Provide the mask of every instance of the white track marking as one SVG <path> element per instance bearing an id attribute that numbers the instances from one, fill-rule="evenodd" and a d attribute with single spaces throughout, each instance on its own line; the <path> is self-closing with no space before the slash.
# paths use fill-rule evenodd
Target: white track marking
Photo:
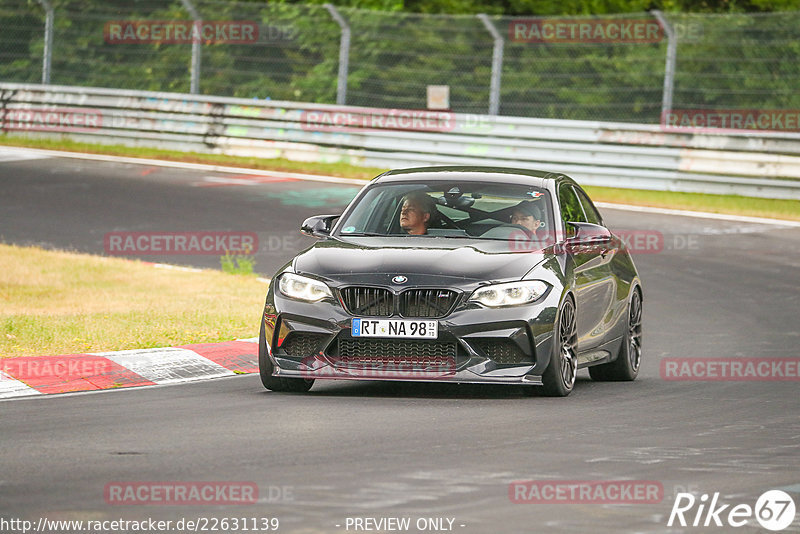
<path id="1" fill-rule="evenodd" d="M 61 157 L 77 159 L 146 165 L 219 173 L 255 175 L 268 177 L 289 178 L 300 180 L 363 185 L 367 185 L 368 181 L 364 180 L 329 176 L 275 171 L 269 171 L 261 169 L 247 169 L 247 168 L 173 161 L 83 153 L 37 149 L 23 149 L 41 157 Z"/>
<path id="2" fill-rule="evenodd" d="M 0 163 L 5 162 L 41 159 L 45 159 L 51 157 L 50 155 L 35 153 L 29 149 L 13 147 L 0 146 Z"/>
<path id="3" fill-rule="evenodd" d="M 231 185 L 254 186 L 259 185 L 263 185 L 261 181 L 244 178 L 218 177 L 220 176 L 206 176 L 203 181 L 200 185 L 203 183 L 210 183 Z"/>
<path id="4" fill-rule="evenodd" d="M 157 384 L 179 383 L 188 381 L 234 375 L 235 373 L 207 359 L 188 349 L 174 348 L 132 350 L 91 354 L 105 357 L 123 367 Z"/>
<path id="5" fill-rule="evenodd" d="M 0 370 L 0 399 L 34 395 L 40 395 L 41 393 L 18 380 L 12 377 Z"/>
<path id="6" fill-rule="evenodd" d="M 37 394 L 40 392 L 34 392 L 35 394 L 28 395 L 25 400 L 38 400 L 59 399 L 65 397 L 90 395 L 103 394 L 109 392 L 114 392 L 115 394 L 132 393 L 143 390 L 165 387 L 171 387 L 175 385 L 188 384 L 203 381 L 200 379 L 173 384 L 169 384 L 161 385 L 157 384 L 132 387 L 112 388 L 69 392 L 54 394 Z M 221 377 L 215 377 L 215 380 L 237 378 L 240 376 L 249 376 L 234 374 Z M 6 399 L 0 396 L 0 403 L 5 402 L 13 402 L 19 398 L 10 398 Z"/>

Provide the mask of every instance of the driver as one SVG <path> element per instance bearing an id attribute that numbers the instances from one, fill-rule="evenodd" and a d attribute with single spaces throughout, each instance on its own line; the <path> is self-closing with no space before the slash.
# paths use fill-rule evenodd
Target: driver
<path id="1" fill-rule="evenodd" d="M 533 201 L 522 201 L 513 208 L 510 220 L 512 224 L 520 225 L 531 232 L 536 237 L 542 225 L 542 215 L 539 206 Z"/>
<path id="2" fill-rule="evenodd" d="M 402 229 L 410 235 L 423 235 L 427 233 L 427 229 L 432 221 L 436 211 L 435 202 L 433 198 L 421 191 L 416 191 L 405 196 L 400 213 L 400 225 Z"/>

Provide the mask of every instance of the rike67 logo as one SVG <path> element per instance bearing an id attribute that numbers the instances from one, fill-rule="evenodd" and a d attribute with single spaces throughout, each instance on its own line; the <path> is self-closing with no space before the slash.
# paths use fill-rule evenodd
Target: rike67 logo
<path id="1" fill-rule="evenodd" d="M 796 509 L 794 501 L 790 495 L 780 490 L 770 490 L 765 492 L 757 499 L 754 507 L 744 503 L 734 505 L 721 503 L 719 499 L 719 492 L 715 492 L 709 499 L 709 494 L 703 494 L 698 498 L 691 493 L 677 493 L 669 518 L 667 526 L 696 527 L 729 527 L 738 528 L 746 525 L 754 518 L 762 528 L 772 531 L 782 531 L 792 524 L 795 518 Z"/>

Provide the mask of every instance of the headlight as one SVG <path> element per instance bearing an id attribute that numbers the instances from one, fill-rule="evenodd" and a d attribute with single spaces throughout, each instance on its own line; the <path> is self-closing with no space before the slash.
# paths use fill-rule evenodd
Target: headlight
<path id="1" fill-rule="evenodd" d="M 310 302 L 317 302 L 327 297 L 332 299 L 332 294 L 327 285 L 322 282 L 306 277 L 289 273 L 284 273 L 280 278 L 278 286 L 281 294 L 290 298 Z"/>
<path id="2" fill-rule="evenodd" d="M 540 298 L 548 289 L 548 284 L 539 280 L 531 280 L 491 285 L 480 288 L 474 291 L 469 300 L 491 307 L 511 306 L 525 304 L 533 302 Z"/>

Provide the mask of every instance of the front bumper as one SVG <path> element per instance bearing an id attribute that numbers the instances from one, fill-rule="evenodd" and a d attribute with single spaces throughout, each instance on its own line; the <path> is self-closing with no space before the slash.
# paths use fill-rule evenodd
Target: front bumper
<path id="1" fill-rule="evenodd" d="M 270 291 L 265 309 L 264 319 L 267 351 L 274 365 L 274 376 L 312 379 L 370 380 L 541 385 L 541 378 L 553 352 L 553 324 L 557 313 L 559 295 L 552 291 L 541 301 L 534 304 L 497 309 L 488 309 L 475 305 L 458 307 L 446 317 L 438 319 L 439 333 L 435 341 L 388 338 L 353 338 L 350 334 L 352 317 L 337 302 L 305 303 L 287 299 Z"/>

